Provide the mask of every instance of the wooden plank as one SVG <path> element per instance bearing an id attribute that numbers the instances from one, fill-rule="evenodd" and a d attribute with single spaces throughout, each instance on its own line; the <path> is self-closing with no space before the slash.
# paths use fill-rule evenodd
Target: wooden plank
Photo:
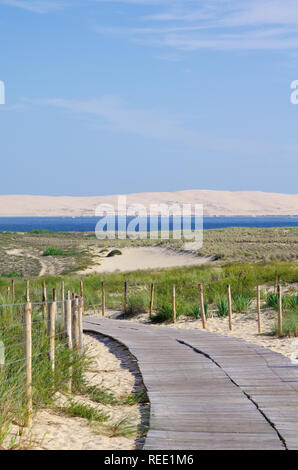
<path id="1" fill-rule="evenodd" d="M 84 329 L 110 336 L 127 346 L 136 358 L 145 384 L 150 402 L 150 426 L 144 449 L 259 449 L 263 450 L 293 448 L 298 447 L 298 370 L 287 359 L 276 353 L 238 339 L 195 330 L 185 330 L 139 324 L 128 321 L 86 318 L 84 322 Z M 280 439 L 280 434 L 287 446 Z"/>

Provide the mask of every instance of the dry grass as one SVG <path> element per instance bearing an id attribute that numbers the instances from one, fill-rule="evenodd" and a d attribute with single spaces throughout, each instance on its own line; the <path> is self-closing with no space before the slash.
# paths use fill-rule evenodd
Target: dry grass
<path id="1" fill-rule="evenodd" d="M 104 258 L 107 254 L 106 250 L 110 247 L 141 246 L 159 244 L 180 248 L 184 245 L 182 240 L 165 240 L 156 242 L 155 240 L 97 240 L 93 233 L 23 233 L 10 233 L 0 232 L 0 273 L 21 273 L 27 276 L 74 274 L 85 269 L 93 264 L 94 249 L 102 249 L 100 255 Z M 228 262 L 243 263 L 249 263 L 275 261 L 295 261 L 298 257 L 298 227 L 290 228 L 274 228 L 268 229 L 246 228 L 233 228 L 210 230 L 204 230 L 204 244 L 199 253 L 203 256 L 213 257 L 215 264 L 222 265 Z M 67 254 L 58 256 L 41 256 L 50 246 Z"/>
<path id="2" fill-rule="evenodd" d="M 215 260 L 219 264 L 230 262 L 243 263 L 277 261 L 294 261 L 298 259 L 298 227 L 290 228 L 272 228 L 268 229 L 250 228 L 233 228 L 210 230 L 204 231 L 204 244 L 200 252 L 203 256 L 212 256 L 219 259 Z"/>

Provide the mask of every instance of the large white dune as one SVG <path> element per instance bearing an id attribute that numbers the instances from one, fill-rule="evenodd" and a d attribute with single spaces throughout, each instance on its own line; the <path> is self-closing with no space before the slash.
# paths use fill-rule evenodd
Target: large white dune
<path id="1" fill-rule="evenodd" d="M 239 192 L 206 190 L 186 190 L 184 191 L 129 194 L 127 198 L 127 204 L 142 204 L 149 208 L 150 204 L 173 203 L 203 204 L 205 216 L 289 216 L 298 215 L 298 194 L 286 194 L 268 193 L 257 191 L 243 191 Z M 101 204 L 113 204 L 117 210 L 117 195 L 89 197 L 54 196 L 12 195 L 1 195 L 0 200 L 0 217 L 6 217 L 29 216 L 33 217 L 54 216 L 74 217 L 81 216 L 95 216 L 95 207 Z"/>

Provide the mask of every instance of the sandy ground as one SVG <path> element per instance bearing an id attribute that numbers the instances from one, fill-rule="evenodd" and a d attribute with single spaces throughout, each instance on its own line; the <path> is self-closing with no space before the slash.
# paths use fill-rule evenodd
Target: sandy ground
<path id="1" fill-rule="evenodd" d="M 40 277 L 46 275 L 55 275 L 57 270 L 57 266 L 63 265 L 63 261 L 60 260 L 56 257 L 52 259 L 52 257 L 43 257 L 41 251 L 39 254 L 35 252 L 31 249 L 12 249 L 6 251 L 6 254 L 13 256 L 24 256 L 28 258 L 37 260 L 37 261 L 40 266 L 40 270 L 38 276 Z"/>
<path id="2" fill-rule="evenodd" d="M 157 269 L 181 266 L 200 265 L 210 262 L 210 258 L 198 256 L 194 253 L 185 251 L 180 252 L 173 249 L 158 247 L 129 247 L 125 248 L 121 248 L 122 255 L 118 255 L 111 257 L 106 257 L 106 254 L 100 253 L 100 248 L 98 251 L 94 251 L 94 265 L 91 267 L 81 272 L 80 274 L 86 274 L 118 271 L 122 272 L 149 269 Z M 113 247 L 108 250 L 112 251 Z"/>
<path id="3" fill-rule="evenodd" d="M 139 438 L 137 432 L 140 427 L 148 424 L 149 409 L 148 404 L 125 405 L 108 405 L 98 404 L 83 396 L 71 397 L 77 402 L 81 402 L 109 413 L 109 420 L 102 424 L 89 424 L 86 419 L 77 417 L 69 417 L 60 412 L 59 407 L 67 406 L 68 398 L 59 394 L 56 396 L 55 409 L 45 409 L 37 412 L 34 416 L 31 432 L 21 438 L 21 447 L 31 447 L 36 450 L 97 450 L 101 449 L 110 450 L 130 450 L 141 448 L 143 444 L 143 438 Z M 84 343 L 88 348 L 89 354 L 93 359 L 91 367 L 85 377 L 89 385 L 96 385 L 106 389 L 118 397 L 143 389 L 143 382 L 136 362 L 127 349 L 113 340 L 90 334 L 84 336 Z M 131 436 L 110 437 L 110 429 L 105 425 L 118 424 L 122 419 L 126 419 L 126 424 L 134 429 L 135 433 Z M 14 426 L 6 443 L 18 429 Z"/>
<path id="4" fill-rule="evenodd" d="M 188 317 L 180 317 L 175 324 L 170 324 L 154 325 L 158 328 L 165 326 L 182 329 L 197 329 L 202 331 L 206 331 L 218 333 L 224 335 L 243 339 L 249 342 L 257 344 L 289 357 L 298 357 L 298 338 L 278 338 L 270 335 L 273 326 L 277 318 L 277 313 L 267 309 L 262 311 L 262 334 L 258 333 L 257 317 L 255 313 L 242 314 L 238 313 L 232 315 L 233 331 L 229 330 L 228 318 L 220 318 L 214 315 L 213 317 L 207 319 L 207 330 L 203 330 L 201 320 L 191 319 Z M 142 314 L 132 318 L 131 321 L 138 321 L 144 323 L 148 323 L 148 314 Z"/>

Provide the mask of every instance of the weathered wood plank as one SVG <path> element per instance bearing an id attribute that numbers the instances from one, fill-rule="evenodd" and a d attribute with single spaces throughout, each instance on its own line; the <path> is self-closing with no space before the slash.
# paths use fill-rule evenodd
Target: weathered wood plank
<path id="1" fill-rule="evenodd" d="M 90 331 L 97 332 L 112 337 L 128 347 L 137 360 L 141 371 L 151 405 L 151 425 L 145 444 L 145 449 L 281 449 L 298 447 L 298 369 L 287 358 L 259 346 L 237 339 L 207 332 L 159 327 L 118 320 L 85 318 L 84 329 Z"/>

